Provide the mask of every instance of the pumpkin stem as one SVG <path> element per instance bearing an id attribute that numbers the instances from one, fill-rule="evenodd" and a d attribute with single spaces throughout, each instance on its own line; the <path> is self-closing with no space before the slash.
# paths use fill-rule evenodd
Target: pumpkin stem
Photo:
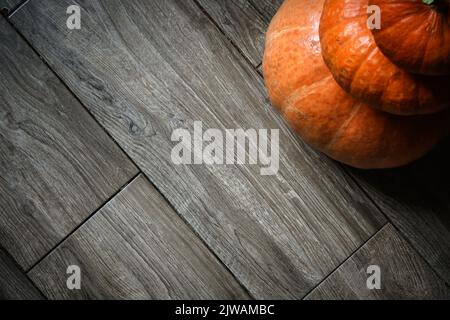
<path id="1" fill-rule="evenodd" d="M 449 5 L 450 3 L 450 1 L 448 0 L 422 0 L 422 1 L 424 4 L 437 6 L 442 5 Z"/>
<path id="2" fill-rule="evenodd" d="M 427 5 L 433 6 L 434 8 L 440 12 L 442 12 L 447 13 L 449 9 L 450 5 L 450 0 L 422 0 L 423 3 Z"/>

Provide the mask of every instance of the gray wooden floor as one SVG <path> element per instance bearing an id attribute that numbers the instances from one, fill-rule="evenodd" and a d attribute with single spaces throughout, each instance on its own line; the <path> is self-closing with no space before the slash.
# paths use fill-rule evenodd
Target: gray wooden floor
<path id="1" fill-rule="evenodd" d="M 80 0 L 82 29 L 70 31 L 66 26 L 68 0 L 0 1 L 5 17 L 0 19 L 0 273 L 0 298 L 23 298 L 78 299 L 94 298 L 169 299 L 363 299 L 450 298 L 450 181 L 448 142 L 414 165 L 402 169 L 383 171 L 362 171 L 345 167 L 308 148 L 289 128 L 269 104 L 260 69 L 265 31 L 281 0 Z M 280 170 L 276 176 L 260 176 L 258 167 L 241 165 L 213 166 L 175 165 L 171 160 L 171 133 L 178 128 L 192 129 L 194 121 L 202 121 L 207 128 L 280 129 Z M 381 290 L 366 289 L 366 268 L 377 264 L 383 273 Z M 67 289 L 67 266 L 78 265 L 82 273 L 82 290 Z"/>

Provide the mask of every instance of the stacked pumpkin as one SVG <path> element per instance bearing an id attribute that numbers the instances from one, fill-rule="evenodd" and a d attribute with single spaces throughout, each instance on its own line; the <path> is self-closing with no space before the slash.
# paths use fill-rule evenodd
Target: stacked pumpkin
<path id="1" fill-rule="evenodd" d="M 450 132 L 450 0 L 286 0 L 272 21 L 267 34 L 263 66 L 265 81 L 271 101 L 306 142 L 338 161 L 360 168 L 389 168 L 405 165 L 423 156 Z M 378 12 L 374 8 L 380 13 L 381 28 L 371 28 L 369 21 Z"/>

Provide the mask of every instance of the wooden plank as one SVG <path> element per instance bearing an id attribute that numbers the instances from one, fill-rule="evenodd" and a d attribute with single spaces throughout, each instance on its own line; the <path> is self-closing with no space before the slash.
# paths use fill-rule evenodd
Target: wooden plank
<path id="1" fill-rule="evenodd" d="M 448 166 L 450 162 L 450 140 L 447 140 L 427 157 L 409 166 L 400 169 L 381 171 L 364 171 L 349 169 L 355 178 L 400 231 L 412 244 L 436 271 L 450 285 L 450 225 L 450 189 L 449 185 L 450 177 L 450 170 Z"/>
<path id="2" fill-rule="evenodd" d="M 219 27 L 226 35 L 236 45 L 255 67 L 260 63 L 263 52 L 265 39 L 265 35 L 268 25 L 268 21 L 264 19 L 248 0 L 197 0 L 203 9 L 212 17 Z"/>
<path id="3" fill-rule="evenodd" d="M 16 8 L 24 2 L 26 0 L 0 0 L 0 10 L 1 12 L 5 12 L 7 14 L 11 12 L 11 10 L 15 9 Z"/>
<path id="4" fill-rule="evenodd" d="M 264 49 L 265 37 L 265 33 L 272 18 L 284 0 L 197 0 L 200 5 L 211 17 L 222 31 L 241 51 L 250 62 L 256 67 L 261 63 Z"/>
<path id="5" fill-rule="evenodd" d="M 89 215 L 133 177 L 137 174 L 137 170 L 127 158 L 31 49 L 17 34 L 4 18 L 0 18 L 0 91 L 0 243 L 25 270 L 36 262 Z"/>
<path id="6" fill-rule="evenodd" d="M 9 10 L 15 7 L 21 3 L 22 3 L 22 0 L 0 0 L 0 9 L 7 9 Z"/>
<path id="7" fill-rule="evenodd" d="M 42 295 L 22 271 L 19 266 L 15 264 L 13 260 L 5 250 L 0 247 L 0 300 L 39 300 L 44 298 Z"/>
<path id="8" fill-rule="evenodd" d="M 301 298 L 384 224 L 384 218 L 336 163 L 306 147 L 292 132 L 279 115 L 268 103 L 262 79 L 192 1 L 114 1 L 80 1 L 83 22 L 81 30 L 67 31 L 65 10 L 71 1 L 47 1 L 45 6 L 33 1 L 12 18 L 13 22 L 95 115 L 175 208 L 256 298 Z M 238 165 L 219 166 L 195 165 L 175 165 L 171 159 L 171 150 L 177 144 L 170 139 L 174 129 L 184 128 L 192 132 L 193 122 L 202 120 L 204 128 L 280 129 L 280 170 L 276 176 L 260 176 L 260 166 Z"/>
<path id="9" fill-rule="evenodd" d="M 398 233 L 392 225 L 388 224 L 366 244 L 351 257 L 306 298 L 311 300 L 324 299 L 342 300 L 349 299 L 450 299 L 450 290 L 445 284 L 413 249 Z M 367 272 L 367 268 L 374 265 L 380 267 L 380 289 L 368 289 L 367 282 L 373 271 Z"/>
<path id="10" fill-rule="evenodd" d="M 350 174 L 354 176 L 357 181 L 375 201 L 380 208 L 413 244 L 440 275 L 450 284 L 450 275 L 448 271 L 450 267 L 450 220 L 448 216 L 450 205 L 450 189 L 447 184 L 450 179 L 450 173 L 447 167 L 450 160 L 449 141 L 431 156 L 424 160 L 406 168 L 386 171 L 365 171 L 349 169 Z M 268 22 L 275 13 L 282 1 L 252 1 L 253 6 L 263 13 L 263 20 Z M 248 0 L 241 0 L 239 4 L 234 1 L 223 7 L 222 17 L 226 17 L 246 4 L 243 10 L 247 7 L 253 7 L 248 5 Z M 237 32 L 227 32 L 228 36 L 232 37 Z M 230 25 L 240 25 L 233 20 Z M 221 20 L 217 19 L 218 23 L 222 25 Z M 262 74 L 261 66 L 258 70 Z"/>
<path id="11" fill-rule="evenodd" d="M 84 225 L 73 234 L 56 250 L 28 274 L 50 299 L 249 299 L 248 295 L 227 270 L 212 254 L 171 208 L 161 195 L 143 176 L 139 176 Z M 66 283 L 68 275 L 64 271 L 71 265 L 77 265 L 81 272 L 81 290 L 68 290 Z"/>
<path id="12" fill-rule="evenodd" d="M 272 18 L 276 13 L 279 8 L 282 4 L 284 0 L 247 0 L 250 1 L 255 8 L 259 11 L 267 22 L 270 22 Z"/>

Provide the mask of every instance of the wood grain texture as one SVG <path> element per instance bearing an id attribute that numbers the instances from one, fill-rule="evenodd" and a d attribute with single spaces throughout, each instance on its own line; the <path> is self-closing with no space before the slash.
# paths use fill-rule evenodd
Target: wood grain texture
<path id="1" fill-rule="evenodd" d="M 273 17 L 283 2 L 283 0 L 249 0 L 252 4 L 261 14 L 264 17 L 265 21 L 270 22 Z"/>
<path id="2" fill-rule="evenodd" d="M 377 171 L 362 171 L 354 169 L 348 169 L 362 187 L 369 193 L 376 203 L 392 222 L 436 271 L 450 285 L 450 189 L 449 185 L 450 177 L 450 139 L 439 146 L 427 157 L 409 166 L 397 170 Z"/>
<path id="3" fill-rule="evenodd" d="M 401 236 L 392 225 L 388 224 L 366 244 L 351 257 L 306 298 L 311 300 L 322 299 L 331 299 L 335 300 L 356 299 L 450 299 L 450 293 L 449 288 Z M 367 280 L 369 276 L 366 272 L 369 265 L 376 265 L 380 267 L 381 275 L 381 290 L 368 290 L 367 285 Z"/>
<path id="4" fill-rule="evenodd" d="M 251 62 L 255 67 L 260 63 L 263 52 L 265 39 L 264 35 L 268 26 L 268 21 L 261 16 L 261 15 L 248 0 L 197 0 L 201 6 L 212 18 L 219 27 L 233 42 Z"/>
<path id="5" fill-rule="evenodd" d="M 23 2 L 25 0 L 0 0 L 0 10 L 7 9 L 5 10 L 9 11 L 15 8 Z"/>
<path id="6" fill-rule="evenodd" d="M 370 196 L 401 232 L 433 267 L 438 274 L 450 284 L 450 188 L 448 182 L 450 178 L 450 171 L 447 166 L 450 161 L 450 141 L 447 141 L 426 158 L 405 168 L 379 171 L 365 171 L 349 168 L 347 170 Z M 257 1 L 253 4 L 261 12 L 265 12 L 266 19 L 274 15 L 282 1 Z M 262 74 L 261 66 L 258 71 Z"/>
<path id="7" fill-rule="evenodd" d="M 192 1 L 114 1 L 81 1 L 83 24 L 81 30 L 71 31 L 65 27 L 65 11 L 70 1 L 48 1 L 44 3 L 32 1 L 11 20 L 95 115 L 175 208 L 256 298 L 301 298 L 383 225 L 385 220 L 337 164 L 307 147 L 298 139 L 269 104 L 262 79 Z M 260 176 L 260 166 L 238 165 L 218 166 L 196 165 L 175 165 L 171 159 L 171 150 L 177 144 L 170 139 L 174 129 L 184 128 L 192 132 L 193 121 L 202 120 L 204 128 L 280 129 L 280 170 L 276 176 Z"/>
<path id="8" fill-rule="evenodd" d="M 264 49 L 265 38 L 265 34 L 271 20 L 284 0 L 197 0 L 200 5 L 215 22 L 222 31 L 241 51 L 245 56 L 256 67 L 261 63 Z"/>
<path id="9" fill-rule="evenodd" d="M 39 300 L 44 298 L 31 281 L 27 278 L 25 274 L 4 249 L 0 248 L 0 300 Z"/>
<path id="10" fill-rule="evenodd" d="M 28 274 L 49 298 L 54 299 L 248 299 L 249 297 L 236 281 L 173 210 L 159 193 L 144 176 L 139 176 L 92 218 L 72 235 L 54 252 Z M 81 290 L 68 290 L 66 284 L 67 276 L 64 270 L 71 265 L 79 265 L 82 275 Z"/>
<path id="11" fill-rule="evenodd" d="M 0 133 L 0 243 L 25 270 L 37 261 L 137 173 L 137 170 L 93 119 L 4 19 L 0 16 Z"/>

